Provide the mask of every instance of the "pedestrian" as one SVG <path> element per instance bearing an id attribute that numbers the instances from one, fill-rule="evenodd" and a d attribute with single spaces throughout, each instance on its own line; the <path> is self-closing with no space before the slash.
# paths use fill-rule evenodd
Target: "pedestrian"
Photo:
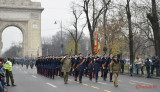
<path id="1" fill-rule="evenodd" d="M 143 69 L 144 67 L 144 62 L 141 58 L 140 61 L 141 63 L 140 64 L 141 70 L 141 74 L 144 75 Z"/>
<path id="2" fill-rule="evenodd" d="M 150 62 L 148 58 L 147 58 L 145 63 L 147 72 L 147 78 L 151 78 L 150 73 Z"/>
<path id="3" fill-rule="evenodd" d="M 4 67 L 6 71 L 6 78 L 7 86 L 10 86 L 9 81 L 9 77 L 11 80 L 12 86 L 17 86 L 14 84 L 14 80 L 12 72 L 12 62 L 10 58 L 8 58 L 8 60 L 4 65 Z"/>
<path id="4" fill-rule="evenodd" d="M 154 73 L 154 71 L 156 64 L 155 66 L 156 61 L 155 57 L 156 56 L 152 57 L 151 68 L 151 77 Z"/>
<path id="5" fill-rule="evenodd" d="M 118 82 L 117 78 L 118 80 L 118 75 L 121 69 L 121 67 L 120 60 L 116 57 L 118 56 L 114 56 L 112 61 L 111 62 L 110 66 L 111 68 L 111 72 L 113 73 L 114 77 L 114 86 L 117 87 L 118 87 Z"/>
<path id="6" fill-rule="evenodd" d="M 139 67 L 138 62 L 139 64 L 139 57 L 136 57 L 136 60 L 134 61 L 135 67 L 135 75 L 138 75 Z"/>
<path id="7" fill-rule="evenodd" d="M 156 70 L 156 76 L 160 76 L 160 59 L 157 55 L 155 58 L 156 60 L 155 64 Z"/>
<path id="8" fill-rule="evenodd" d="M 123 75 L 124 71 L 124 67 L 125 63 L 124 60 L 120 59 L 121 67 L 121 72 Z"/>
<path id="9" fill-rule="evenodd" d="M 64 74 L 64 83 L 67 84 L 68 82 L 68 75 L 70 71 L 71 65 L 71 60 L 69 58 L 68 54 L 65 54 L 64 58 L 63 56 L 61 62 L 63 63 L 62 70 L 62 71 Z"/>

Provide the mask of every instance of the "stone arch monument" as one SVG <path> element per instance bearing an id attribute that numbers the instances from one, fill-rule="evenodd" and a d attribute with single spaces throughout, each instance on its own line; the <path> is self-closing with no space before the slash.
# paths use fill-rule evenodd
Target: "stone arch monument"
<path id="1" fill-rule="evenodd" d="M 1 50 L 3 46 L 2 39 L 2 33 L 4 30 L 6 28 L 10 26 L 14 26 L 18 28 L 22 31 L 23 37 L 23 41 L 22 45 L 23 55 L 25 57 L 30 57 L 31 55 L 35 57 L 38 53 L 40 57 L 42 55 L 41 38 L 41 14 L 44 9 L 41 7 L 41 3 L 37 2 L 33 2 L 30 0 L 0 0 L 0 57 L 1 55 Z"/>

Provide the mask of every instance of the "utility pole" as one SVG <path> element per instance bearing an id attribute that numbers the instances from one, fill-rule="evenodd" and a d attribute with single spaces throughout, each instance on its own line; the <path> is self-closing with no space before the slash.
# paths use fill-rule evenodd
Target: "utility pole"
<path id="1" fill-rule="evenodd" d="M 62 20 L 61 22 L 61 55 L 63 55 L 63 45 L 62 32 Z"/>

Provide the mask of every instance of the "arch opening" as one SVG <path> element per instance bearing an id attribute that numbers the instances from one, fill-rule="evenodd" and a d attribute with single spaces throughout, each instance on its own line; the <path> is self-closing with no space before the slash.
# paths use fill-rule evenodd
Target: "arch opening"
<path id="1" fill-rule="evenodd" d="M 1 35 L 2 39 L 1 37 L 2 41 L 1 39 L 2 43 L 2 47 L 1 51 L 2 53 L 2 57 L 22 57 L 23 55 L 23 48 L 22 50 L 23 46 L 23 41 L 24 37 L 23 39 L 23 34 L 21 29 L 15 26 L 9 26 L 7 27 L 3 30 L 2 31 Z"/>

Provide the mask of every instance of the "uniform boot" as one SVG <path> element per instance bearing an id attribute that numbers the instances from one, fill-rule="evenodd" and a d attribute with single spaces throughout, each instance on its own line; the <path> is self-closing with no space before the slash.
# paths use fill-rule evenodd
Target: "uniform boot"
<path id="1" fill-rule="evenodd" d="M 10 86 L 9 82 L 8 84 L 7 82 L 7 86 Z"/>
<path id="2" fill-rule="evenodd" d="M 12 85 L 12 86 L 16 86 L 13 82 Z"/>

